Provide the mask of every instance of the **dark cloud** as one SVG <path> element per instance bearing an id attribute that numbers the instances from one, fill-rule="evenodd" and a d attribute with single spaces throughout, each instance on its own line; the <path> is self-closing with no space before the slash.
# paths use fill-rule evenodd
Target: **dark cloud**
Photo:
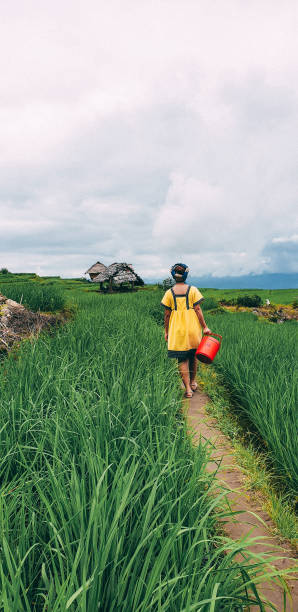
<path id="1" fill-rule="evenodd" d="M 298 260 L 298 234 L 289 239 L 280 239 L 277 241 L 266 245 L 263 250 L 263 255 L 268 258 L 269 268 L 272 272 L 298 272 L 297 264 Z"/>

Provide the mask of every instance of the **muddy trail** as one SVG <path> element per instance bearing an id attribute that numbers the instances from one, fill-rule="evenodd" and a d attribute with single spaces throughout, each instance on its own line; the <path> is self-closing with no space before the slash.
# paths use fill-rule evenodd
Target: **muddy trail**
<path id="1" fill-rule="evenodd" d="M 293 576 L 298 563 L 294 561 L 295 553 L 288 542 L 282 541 L 273 535 L 274 525 L 268 514 L 261 508 L 252 491 L 248 489 L 244 475 L 236 462 L 231 443 L 225 435 L 220 431 L 218 422 L 207 413 L 205 406 L 210 400 L 208 396 L 198 389 L 190 400 L 184 400 L 184 413 L 186 417 L 188 431 L 192 438 L 194 444 L 198 444 L 199 440 L 206 441 L 211 445 L 210 459 L 207 468 L 209 472 L 216 472 L 216 477 L 220 490 L 225 489 L 228 503 L 232 511 L 238 513 L 225 519 L 221 524 L 225 534 L 235 541 L 248 535 L 259 539 L 249 547 L 250 551 L 257 554 L 265 553 L 274 556 L 281 557 L 271 565 L 279 571 L 292 568 L 291 577 L 285 579 L 288 590 L 286 597 L 286 603 L 284 603 L 284 590 L 281 584 L 274 582 L 263 583 L 259 585 L 260 592 L 268 601 L 272 602 L 278 612 L 296 612 L 298 608 L 298 585 Z M 249 612 L 255 611 L 259 607 L 252 606 Z M 267 612 L 272 609 L 268 604 L 265 608 Z"/>

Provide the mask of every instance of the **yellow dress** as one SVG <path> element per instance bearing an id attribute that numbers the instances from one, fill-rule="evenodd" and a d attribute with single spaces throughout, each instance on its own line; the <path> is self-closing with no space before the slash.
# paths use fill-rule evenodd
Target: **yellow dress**
<path id="1" fill-rule="evenodd" d="M 195 312 L 194 307 L 204 299 L 202 295 L 196 287 L 192 286 L 188 286 L 186 293 L 182 295 L 175 295 L 173 289 L 167 290 L 163 297 L 161 304 L 167 309 L 171 310 L 171 314 L 169 322 L 168 345 L 168 356 L 177 358 L 180 360 L 187 359 L 197 348 L 202 338 L 202 328 Z"/>

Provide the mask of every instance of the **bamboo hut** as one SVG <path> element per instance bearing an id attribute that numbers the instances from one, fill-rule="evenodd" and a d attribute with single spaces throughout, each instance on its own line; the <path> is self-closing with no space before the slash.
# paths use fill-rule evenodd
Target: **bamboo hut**
<path id="1" fill-rule="evenodd" d="M 132 264 L 128 264 L 132 271 L 135 275 L 136 276 L 136 280 L 135 285 L 138 286 L 144 286 L 145 283 L 144 282 L 142 278 L 137 274 L 133 268 Z"/>
<path id="2" fill-rule="evenodd" d="M 107 267 L 97 261 L 92 267 L 87 270 L 86 274 L 89 273 L 92 282 L 99 283 L 102 290 L 104 283 L 108 281 L 108 289 L 111 293 L 114 287 L 120 287 L 126 284 L 130 284 L 132 289 L 136 286 L 140 286 L 144 285 L 144 281 L 135 272 L 131 264 L 116 262 Z"/>
<path id="3" fill-rule="evenodd" d="M 104 276 L 107 270 L 107 268 L 105 265 L 98 261 L 85 272 L 85 274 L 89 274 L 91 280 L 93 281 L 98 275 L 102 275 Z M 102 282 L 104 281 L 98 280 L 98 282 Z M 108 276 L 107 279 L 103 279 L 105 280 L 109 279 L 108 278 Z"/>
<path id="4" fill-rule="evenodd" d="M 109 290 L 112 291 L 113 285 L 120 286 L 127 283 L 131 283 L 132 289 L 137 280 L 137 277 L 133 270 L 131 266 L 125 263 L 112 263 L 108 268 L 109 278 Z"/>
<path id="5" fill-rule="evenodd" d="M 101 284 L 100 285 L 100 289 L 103 290 L 104 288 L 104 283 L 107 281 L 109 281 L 109 275 L 107 269 L 101 272 L 92 279 L 92 282 Z"/>

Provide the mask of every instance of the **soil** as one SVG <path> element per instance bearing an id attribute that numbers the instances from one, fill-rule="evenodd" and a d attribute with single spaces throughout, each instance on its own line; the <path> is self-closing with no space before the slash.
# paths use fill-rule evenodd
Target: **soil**
<path id="1" fill-rule="evenodd" d="M 49 330 L 55 327 L 64 320 L 63 315 L 56 315 L 37 312 L 33 312 L 27 309 L 22 305 L 0 294 L 0 353 L 7 352 L 16 344 L 23 339 L 39 334 L 41 330 L 45 329 Z"/>
<path id="2" fill-rule="evenodd" d="M 295 552 L 291 548 L 288 542 L 283 542 L 273 535 L 274 525 L 269 516 L 260 506 L 252 491 L 247 489 L 244 475 L 236 463 L 231 442 L 219 431 L 217 420 L 209 416 L 204 407 L 211 399 L 205 394 L 199 390 L 193 394 L 193 399 L 185 401 L 185 408 L 188 430 L 195 445 L 201 439 L 210 443 L 211 449 L 210 459 L 207 468 L 209 472 L 216 472 L 216 476 L 220 489 L 225 488 L 227 492 L 227 500 L 233 511 L 241 513 L 235 516 L 227 517 L 222 524 L 224 532 L 235 541 L 249 534 L 254 537 L 263 538 L 249 547 L 250 551 L 257 554 L 267 553 L 282 557 L 270 565 L 279 570 L 293 568 L 293 575 L 297 566 L 295 559 Z M 294 579 L 285 579 L 289 592 L 286 598 L 286 604 L 284 608 L 284 591 L 281 585 L 271 582 L 259 584 L 259 591 L 265 598 L 274 604 L 278 612 L 295 612 L 298 608 L 298 589 Z M 259 610 L 259 606 L 251 606 L 250 612 Z M 272 608 L 268 605 L 264 608 L 269 612 Z"/>

